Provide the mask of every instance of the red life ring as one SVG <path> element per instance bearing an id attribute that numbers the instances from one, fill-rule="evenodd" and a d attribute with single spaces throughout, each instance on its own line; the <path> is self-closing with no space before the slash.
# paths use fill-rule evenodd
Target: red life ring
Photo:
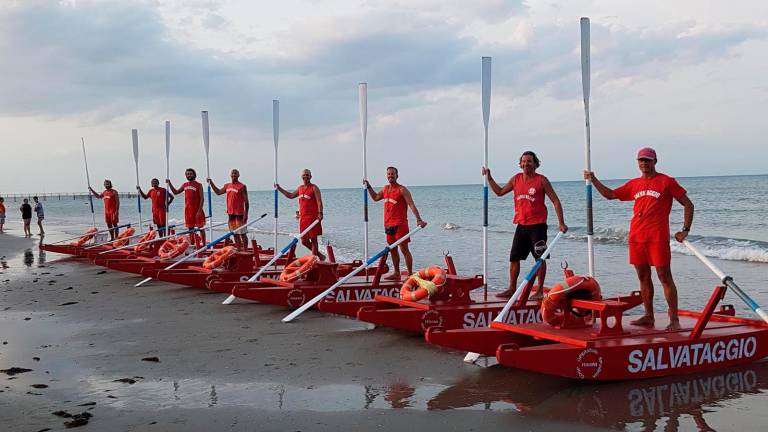
<path id="1" fill-rule="evenodd" d="M 594 278 L 587 276 L 576 275 L 567 278 L 564 282 L 556 284 L 552 287 L 542 302 L 541 307 L 542 317 L 544 321 L 553 326 L 558 326 L 562 324 L 564 317 L 563 310 L 568 299 L 597 300 L 601 298 L 601 292 L 599 284 Z"/>
<path id="2" fill-rule="evenodd" d="M 163 259 L 169 259 L 174 258 L 180 255 L 186 251 L 190 244 L 188 239 L 183 237 L 184 236 L 180 236 L 175 238 L 171 238 L 165 241 L 161 246 L 159 251 L 158 256 Z"/>
<path id="3" fill-rule="evenodd" d="M 149 243 L 145 244 L 141 244 L 141 243 L 154 239 L 158 232 L 150 228 L 150 230 L 140 237 L 136 246 L 134 246 L 134 252 L 140 252 L 149 249 Z"/>
<path id="4" fill-rule="evenodd" d="M 443 286 L 446 282 L 447 278 L 446 272 L 441 268 L 437 266 L 432 266 L 411 275 L 402 286 L 400 292 L 400 298 L 404 300 L 418 301 L 427 297 L 435 293 L 439 287 Z"/>
<path id="5" fill-rule="evenodd" d="M 314 255 L 307 255 L 299 258 L 285 266 L 279 277 L 279 281 L 289 282 L 293 282 L 311 270 L 320 259 Z"/>
<path id="6" fill-rule="evenodd" d="M 134 227 L 130 227 L 128 228 L 118 235 L 117 239 L 112 243 L 113 247 L 119 247 L 124 246 L 130 241 L 126 238 L 134 235 L 135 231 Z"/>
<path id="7" fill-rule="evenodd" d="M 93 238 L 98 231 L 98 229 L 94 227 L 92 227 L 85 231 L 84 235 L 77 240 L 77 241 L 72 243 L 72 245 L 77 246 L 79 246 L 78 247 L 83 245 Z"/>
<path id="8" fill-rule="evenodd" d="M 227 246 L 213 252 L 207 259 L 203 262 L 202 267 L 207 269 L 212 270 L 219 267 L 227 260 L 235 254 L 237 250 L 234 246 Z"/>

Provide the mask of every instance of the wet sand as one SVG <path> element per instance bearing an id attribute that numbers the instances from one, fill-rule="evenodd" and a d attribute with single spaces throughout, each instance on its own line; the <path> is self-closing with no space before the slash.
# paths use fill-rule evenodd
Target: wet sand
<path id="1" fill-rule="evenodd" d="M 7 431 L 63 430 L 70 419 L 51 414 L 58 411 L 93 414 L 82 430 L 181 431 L 206 430 L 482 430 L 540 430 L 649 429 L 689 430 L 705 423 L 719 430 L 756 430 L 768 423 L 765 412 L 768 369 L 764 363 L 714 374 L 664 381 L 590 385 L 499 367 L 484 368 L 462 364 L 460 353 L 430 347 L 420 337 L 380 328 L 374 329 L 354 320 L 309 312 L 290 325 L 279 322 L 288 310 L 279 307 L 242 302 L 224 307 L 221 294 L 155 282 L 140 288 L 132 287 L 140 278 L 37 250 L 37 241 L 5 235 L 0 238 L 0 256 L 7 256 L 0 280 L 0 369 L 25 368 L 32 371 L 10 376 L 0 372 L 0 422 Z M 673 389 L 688 389 L 687 399 Z M 731 414 L 717 406 L 730 404 Z M 48 235 L 47 242 L 61 237 Z"/>

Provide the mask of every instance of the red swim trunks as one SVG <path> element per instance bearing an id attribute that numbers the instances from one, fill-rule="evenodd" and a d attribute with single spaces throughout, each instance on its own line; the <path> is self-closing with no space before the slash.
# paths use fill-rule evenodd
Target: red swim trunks
<path id="1" fill-rule="evenodd" d="M 118 225 L 119 221 L 119 213 L 117 212 L 105 212 L 105 222 L 107 226 L 114 226 Z"/>
<path id="2" fill-rule="evenodd" d="M 669 241 L 655 241 L 651 242 L 629 242 L 629 263 L 635 265 L 647 265 L 657 267 L 667 267 L 671 265 L 671 253 Z"/>
<path id="3" fill-rule="evenodd" d="M 407 222 L 406 223 L 390 227 L 385 227 L 386 240 L 388 245 L 392 244 L 403 237 L 408 234 L 409 230 L 409 226 Z M 407 239 L 400 244 L 406 244 L 410 242 L 410 239 Z"/>
<path id="4" fill-rule="evenodd" d="M 301 239 L 306 239 L 315 238 L 320 235 L 322 235 L 322 224 L 321 222 L 316 225 L 306 234 Z M 318 218 L 316 217 L 310 217 L 300 217 L 299 222 L 299 229 L 301 233 Z"/>
<path id="5" fill-rule="evenodd" d="M 186 228 L 200 228 L 205 226 L 205 214 L 201 208 L 195 215 L 188 215 L 185 208 L 185 224 Z"/>

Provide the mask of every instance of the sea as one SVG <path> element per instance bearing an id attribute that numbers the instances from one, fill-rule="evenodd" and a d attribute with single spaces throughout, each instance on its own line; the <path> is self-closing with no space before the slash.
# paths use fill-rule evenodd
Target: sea
<path id="1" fill-rule="evenodd" d="M 699 177 L 677 178 L 695 205 L 694 221 L 689 240 L 760 303 L 768 303 L 768 175 Z M 460 274 L 482 274 L 482 184 L 470 185 L 410 186 L 415 203 L 428 227 L 415 235 L 411 244 L 415 268 L 444 263 L 445 254 L 451 254 Z M 632 202 L 607 201 L 595 192 L 593 197 L 594 223 L 595 275 L 606 295 L 622 294 L 639 288 L 633 267 L 628 264 L 628 227 L 632 212 Z M 361 188 L 325 189 L 320 186 L 324 203 L 324 214 L 322 244 L 331 244 L 338 260 L 362 259 L 364 253 L 363 193 Z M 562 280 L 562 267 L 566 265 L 578 274 L 587 274 L 586 212 L 584 183 L 580 181 L 553 182 L 553 186 L 563 205 L 568 232 L 556 246 L 548 263 L 548 284 Z M 489 219 L 488 286 L 490 292 L 503 290 L 509 285 L 508 258 L 515 226 L 512 222 L 514 205 L 511 196 L 496 197 L 491 193 L 489 200 Z M 700 308 L 719 280 L 683 245 L 671 239 L 673 275 L 678 286 L 681 308 Z M 49 198 L 44 201 L 46 224 L 75 235 L 93 224 L 87 199 Z M 250 191 L 251 219 L 267 212 L 266 217 L 254 225 L 251 234 L 262 246 L 274 246 L 274 191 Z M 282 248 L 297 231 L 297 202 L 280 196 L 278 202 L 277 247 Z M 383 203 L 369 201 L 368 254 L 373 255 L 385 246 L 382 211 Z M 121 223 L 139 221 L 136 199 L 122 198 L 120 213 Z M 213 223 L 226 221 L 224 196 L 213 196 Z M 669 225 L 673 233 L 683 225 L 682 206 L 674 203 Z M 170 223 L 183 221 L 183 195 L 170 206 Z M 547 201 L 549 212 L 549 238 L 553 238 L 557 231 L 557 220 L 551 203 Z M 9 229 L 21 222 L 13 217 L 15 203 L 7 201 Z M 101 200 L 94 200 L 97 225 L 103 226 Z M 142 220 L 151 219 L 149 200 L 142 201 Z M 660 311 L 666 309 L 659 282 L 656 305 Z M 729 293 L 729 297 L 740 312 L 749 315 L 750 311 Z M 534 263 L 530 258 L 521 264 L 521 280 Z M 627 180 L 611 180 L 604 182 L 610 187 L 616 187 Z M 415 228 L 415 220 L 411 214 L 410 225 Z"/>

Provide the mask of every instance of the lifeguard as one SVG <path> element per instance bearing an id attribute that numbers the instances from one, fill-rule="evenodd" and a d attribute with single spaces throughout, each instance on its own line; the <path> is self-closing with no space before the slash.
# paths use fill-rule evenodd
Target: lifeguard
<path id="1" fill-rule="evenodd" d="M 165 237 L 165 232 L 167 221 L 167 208 L 174 200 L 174 195 L 169 195 L 165 189 L 159 187 L 159 181 L 156 177 L 151 180 L 151 187 L 146 194 L 142 191 L 141 187 L 137 185 L 137 190 L 140 196 L 144 199 L 150 199 L 151 201 L 153 221 L 161 237 Z"/>
<path id="2" fill-rule="evenodd" d="M 205 227 L 205 214 L 203 210 L 204 197 L 202 184 L 196 181 L 196 173 L 194 169 L 189 168 L 185 170 L 186 181 L 179 190 L 173 186 L 170 179 L 166 179 L 166 183 L 173 194 L 177 195 L 184 192 L 185 203 L 184 212 L 184 221 L 186 229 L 201 228 Z M 203 243 L 207 243 L 205 231 L 201 229 L 198 232 Z M 195 245 L 195 234 L 193 231 L 190 235 L 190 243 Z"/>
<path id="3" fill-rule="evenodd" d="M 104 183 L 105 190 L 101 193 L 98 193 L 89 186 L 89 190 L 96 198 L 104 200 L 104 210 L 105 222 L 109 230 L 110 236 L 110 240 L 114 240 L 118 237 L 119 233 L 118 225 L 119 221 L 119 208 L 120 204 L 119 199 L 119 193 L 115 190 L 113 188 L 111 180 L 105 178 Z"/>
<path id="4" fill-rule="evenodd" d="M 207 181 L 213 191 L 218 195 L 226 194 L 226 211 L 228 215 L 228 224 L 230 231 L 236 230 L 244 225 L 247 221 L 249 209 L 249 200 L 246 185 L 239 181 L 240 172 L 236 169 L 230 171 L 231 182 L 225 184 L 222 188 L 218 188 L 209 177 Z M 246 232 L 242 232 L 238 231 L 234 235 L 235 242 L 238 250 L 247 250 L 248 240 Z"/>
<path id="5" fill-rule="evenodd" d="M 278 184 L 274 186 L 286 197 L 290 199 L 298 198 L 298 207 L 299 231 L 302 232 L 317 219 L 322 221 L 323 215 L 323 205 L 321 191 L 315 184 L 311 183 L 312 175 L 310 169 L 304 169 L 301 173 L 302 184 L 298 186 L 296 190 L 292 192 L 287 191 Z M 322 224 L 318 223 L 308 232 L 301 239 L 302 243 L 307 249 L 311 250 L 312 255 L 318 256 L 321 260 L 325 260 L 325 256 L 319 251 L 319 247 L 318 236 L 322 235 Z"/>

